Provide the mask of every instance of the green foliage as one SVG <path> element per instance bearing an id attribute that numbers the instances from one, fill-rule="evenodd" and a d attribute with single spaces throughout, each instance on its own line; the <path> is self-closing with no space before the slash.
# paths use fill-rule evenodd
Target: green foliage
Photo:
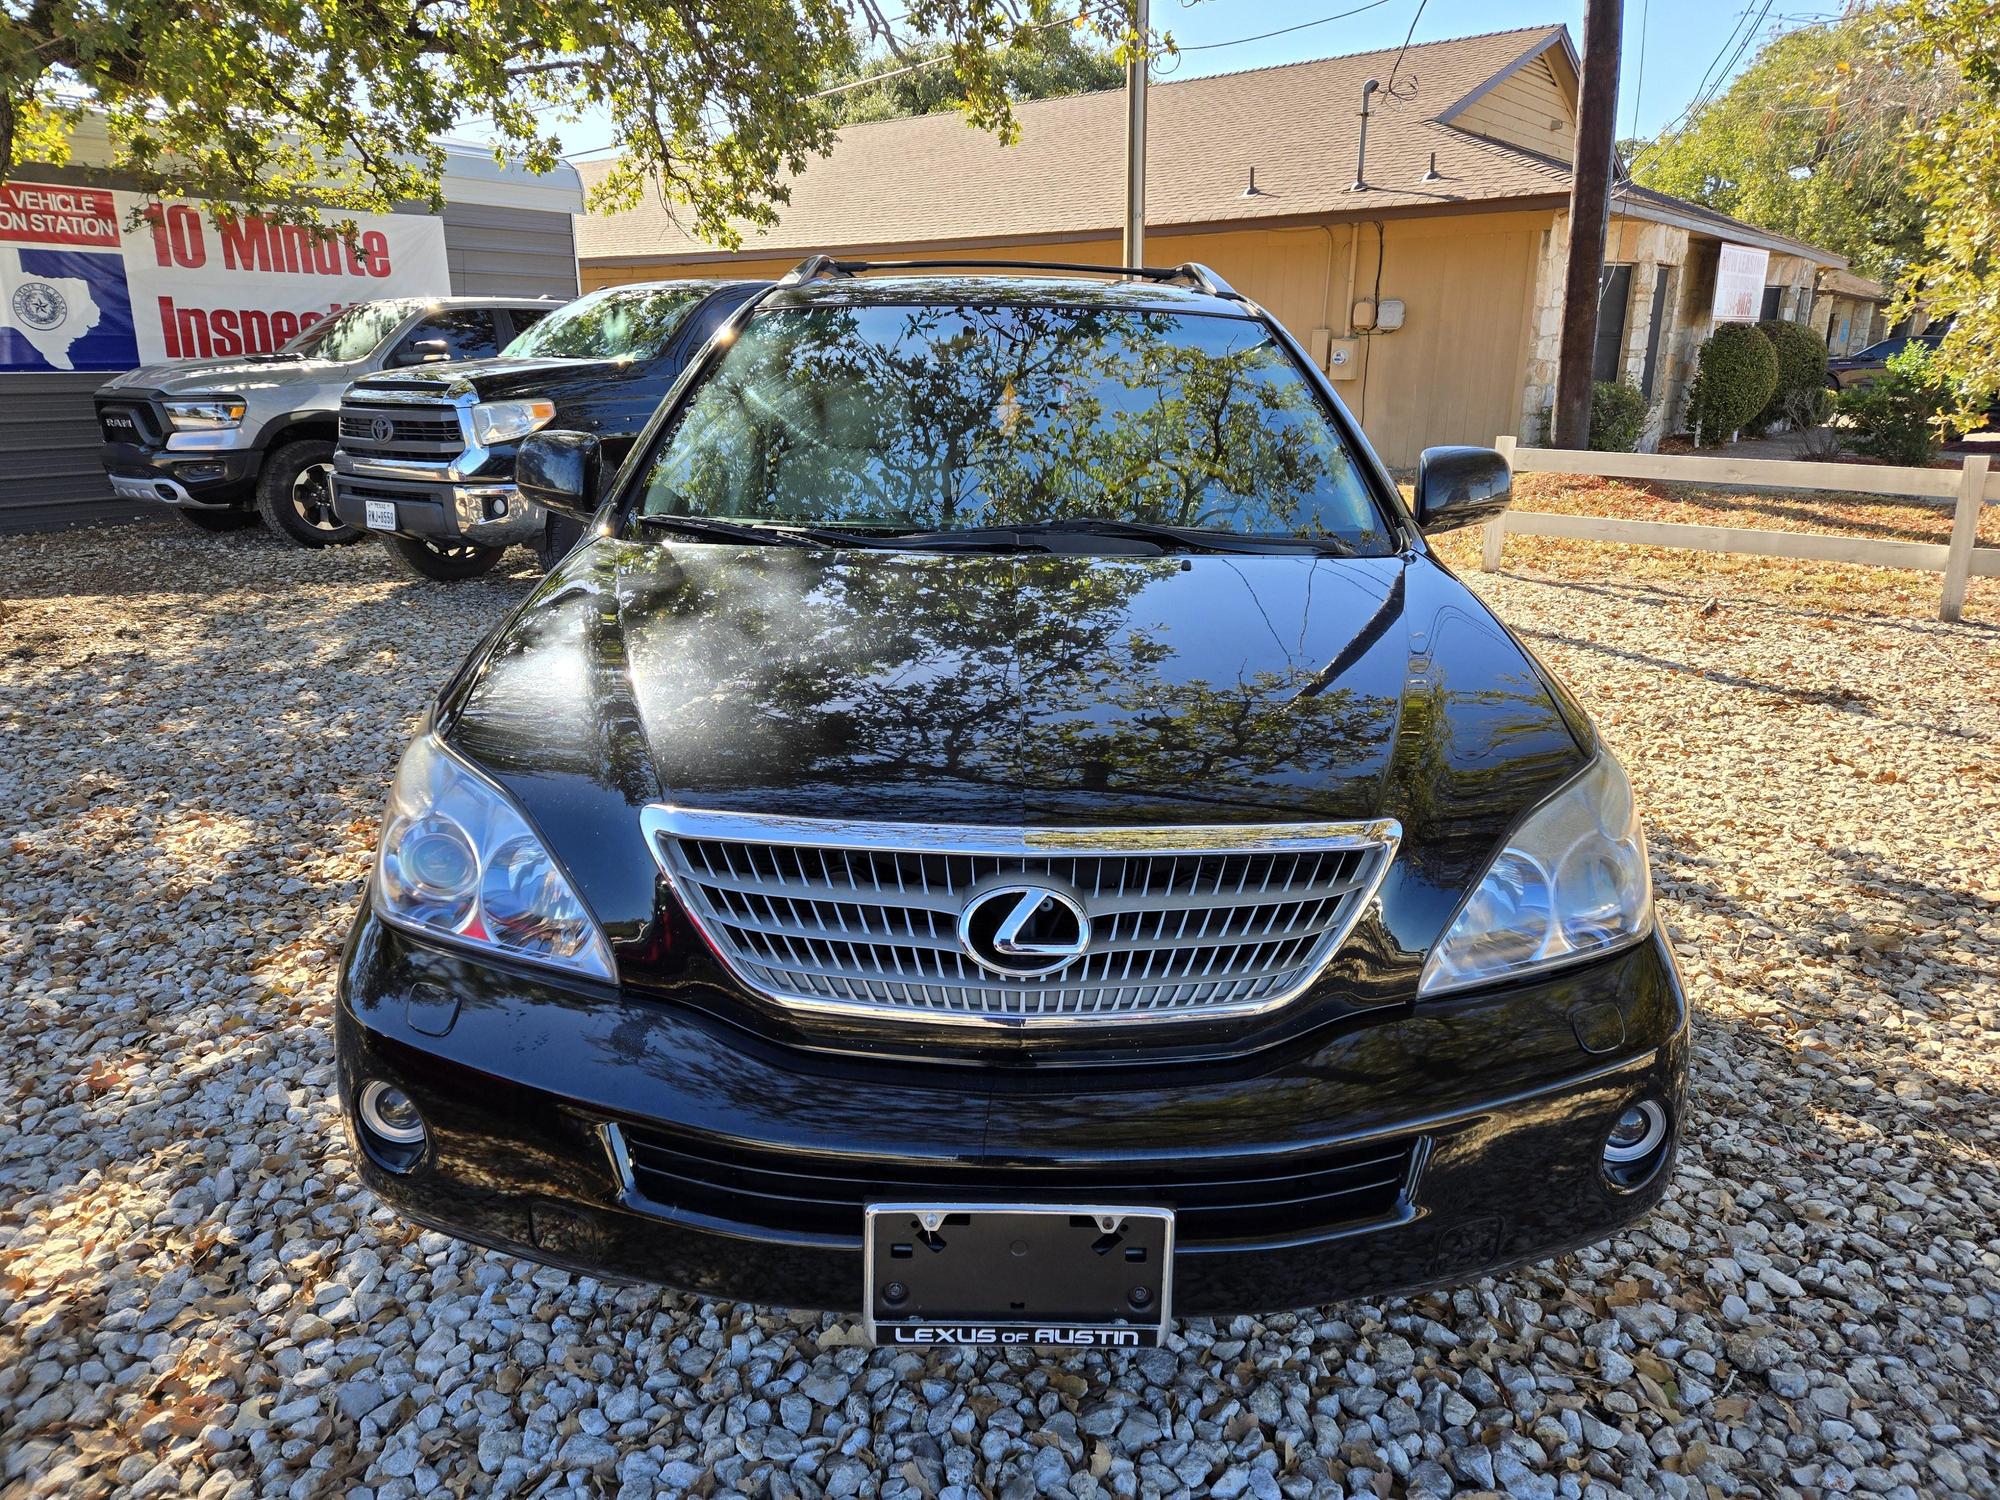
<path id="1" fill-rule="evenodd" d="M 1009 98 L 1015 102 L 1071 95 L 1121 86 L 1126 70 L 1114 50 L 1072 27 L 1057 27 L 1034 33 L 998 52 L 994 63 Z M 949 66 L 927 66 L 906 72 L 901 70 L 949 56 L 949 44 L 938 42 L 872 56 L 854 72 L 854 80 L 875 79 L 880 81 L 828 98 L 824 103 L 839 125 L 944 112 L 959 106 L 964 94 Z"/>
<path id="2" fill-rule="evenodd" d="M 1842 392 L 1835 400 L 1835 410 L 1848 419 L 1854 431 L 1848 442 L 1856 451 L 1898 465 L 1921 466 L 1931 459 L 1950 428 L 1949 416 L 1958 405 L 1957 392 L 1939 357 L 1923 345 L 1913 343 L 1887 361 L 1884 373 L 1866 384 Z"/>
<path id="3" fill-rule="evenodd" d="M 647 187 L 660 192 L 697 233 L 719 244 L 739 244 L 743 228 L 769 224 L 788 195 L 784 180 L 830 146 L 837 122 L 813 95 L 857 65 L 856 28 L 881 41 L 888 24 L 874 0 L 539 0 L 531 5 L 459 0 L 128 0 L 110 5 L 10 0 L 0 10 L 0 181 L 27 161 L 66 161 L 65 136 L 87 107 L 103 113 L 115 171 L 156 195 L 227 199 L 281 218 L 314 219 L 321 209 L 376 212 L 408 200 L 439 207 L 443 154 L 434 141 L 461 120 L 477 119 L 499 154 L 521 155 L 531 170 L 551 169 L 563 149 L 561 126 L 587 113 L 609 118 L 624 155 L 595 189 L 599 207 L 629 207 Z M 940 45 L 951 60 L 931 70 L 973 124 L 1012 139 L 1012 82 L 999 60 L 1043 30 L 1068 30 L 1073 15 L 1121 48 L 1138 45 L 1122 0 L 905 0 L 895 21 L 898 35 Z"/>
<path id="4" fill-rule="evenodd" d="M 1702 444 L 1723 443 L 1753 419 L 1770 399 L 1778 381 L 1778 357 L 1769 338 L 1753 323 L 1731 323 L 1720 326 L 1699 349 L 1697 374 L 1690 389 L 1686 421 Z"/>
<path id="5" fill-rule="evenodd" d="M 1907 136 L 1911 191 L 1927 206 L 1923 242 L 1909 280 L 1934 319 L 1953 319 L 1939 352 L 1939 368 L 1957 385 L 1965 412 L 1977 411 L 2000 389 L 2000 46 L 2000 6 L 1993 0 L 1903 0 L 1889 8 L 1879 40 L 1885 52 L 1911 67 L 1945 71 L 1960 83 L 1950 107 L 1935 121 L 1911 124 Z"/>
<path id="6" fill-rule="evenodd" d="M 1764 430 L 1785 419 L 1796 423 L 1801 412 L 1816 409 L 1815 394 L 1826 391 L 1829 352 L 1823 336 L 1805 324 L 1779 319 L 1761 321 L 1757 326 L 1772 343 L 1777 359 L 1777 385 L 1752 425 Z"/>
<path id="7" fill-rule="evenodd" d="M 1949 75 L 1917 55 L 1898 55 L 1880 46 L 1872 19 L 1864 12 L 1831 26 L 1801 28 L 1773 38 L 1726 91 L 1632 159 L 1636 180 L 1760 225 L 1839 251 L 1865 274 L 1893 276 L 1922 250 L 1927 194 L 1912 176 L 1909 136 L 1937 119 L 1954 90 Z M 1991 0 L 1958 0 L 1964 8 L 1992 10 Z"/>
<path id="8" fill-rule="evenodd" d="M 1594 451 L 1633 452 L 1644 431 L 1647 409 L 1646 398 L 1637 387 L 1627 382 L 1595 382 L 1592 391 L 1589 437 L 1589 448 Z"/>

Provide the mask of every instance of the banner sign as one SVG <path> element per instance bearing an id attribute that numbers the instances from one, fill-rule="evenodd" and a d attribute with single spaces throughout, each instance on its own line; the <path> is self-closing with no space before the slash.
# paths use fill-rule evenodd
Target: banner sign
<path id="1" fill-rule="evenodd" d="M 1755 322 L 1760 318 L 1769 260 L 1769 251 L 1725 242 L 1720 248 L 1712 312 L 1715 322 Z"/>
<path id="2" fill-rule="evenodd" d="M 232 356 L 273 351 L 319 320 L 358 300 L 446 295 L 450 285 L 442 221 L 423 215 L 352 215 L 353 228 L 342 236 L 314 227 L 278 224 L 244 212 L 214 223 L 202 204 L 153 202 L 133 193 L 50 184 L 0 183 L 0 371 L 123 371 L 162 360 Z"/>

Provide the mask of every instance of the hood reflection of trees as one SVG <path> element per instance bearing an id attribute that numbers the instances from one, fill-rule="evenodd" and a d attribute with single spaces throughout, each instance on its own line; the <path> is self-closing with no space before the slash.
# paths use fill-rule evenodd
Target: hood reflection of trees
<path id="1" fill-rule="evenodd" d="M 910 773 L 1044 787 L 1174 787 L 1207 801 L 1273 776 L 1310 784 L 1379 753 L 1394 704 L 1340 685 L 1303 700 L 1296 693 L 1321 664 L 1303 660 L 1258 667 L 1231 681 L 1214 681 L 1177 674 L 1178 652 L 1158 628 L 1133 624 L 1139 594 L 1181 578 L 1179 559 L 887 557 L 864 553 L 811 557 L 772 549 L 752 569 L 741 550 L 682 548 L 663 566 L 628 576 L 624 606 L 639 697 L 657 715 L 684 713 L 694 696 L 731 717 L 732 735 L 704 734 L 701 752 L 713 768 L 750 778 L 789 768 L 804 779 L 837 781 L 858 766 L 908 766 Z M 653 663 L 681 662 L 679 685 L 649 680 Z"/>

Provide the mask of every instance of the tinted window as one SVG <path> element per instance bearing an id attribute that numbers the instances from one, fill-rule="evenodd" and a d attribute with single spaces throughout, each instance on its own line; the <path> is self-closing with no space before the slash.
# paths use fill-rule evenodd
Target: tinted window
<path id="1" fill-rule="evenodd" d="M 414 304 L 408 301 L 390 300 L 355 304 L 305 330 L 284 346 L 284 351 L 332 361 L 352 361 L 369 357 L 410 313 Z"/>
<path id="2" fill-rule="evenodd" d="M 486 309 L 470 308 L 441 309 L 424 319 L 402 339 L 397 352 L 400 357 L 422 358 L 417 346 L 430 341 L 442 341 L 446 347 L 444 354 L 448 360 L 477 359 L 494 355 L 498 348 L 493 314 Z"/>
<path id="3" fill-rule="evenodd" d="M 505 351 L 511 357 L 650 358 L 659 352 L 673 335 L 688 312 L 709 294 L 709 287 L 691 286 L 682 288 L 654 289 L 611 288 L 594 292 L 565 305 L 516 338 Z"/>
<path id="4" fill-rule="evenodd" d="M 1860 351 L 1856 358 L 1884 360 L 1902 351 L 1908 342 L 1908 338 L 1898 337 L 1879 342 Z"/>
<path id="5" fill-rule="evenodd" d="M 554 309 L 553 305 L 548 309 L 508 309 L 506 316 L 511 325 L 513 337 L 517 337 L 523 332 L 531 328 L 548 316 Z"/>
<path id="6" fill-rule="evenodd" d="M 1268 534 L 1331 533 L 1364 551 L 1387 551 L 1387 529 L 1347 447 L 1302 372 L 1269 330 L 1256 320 L 1073 307 L 922 305 L 790 309 L 761 312 L 706 376 L 651 459 L 642 502 L 647 512 L 949 530 L 1094 516 Z"/>

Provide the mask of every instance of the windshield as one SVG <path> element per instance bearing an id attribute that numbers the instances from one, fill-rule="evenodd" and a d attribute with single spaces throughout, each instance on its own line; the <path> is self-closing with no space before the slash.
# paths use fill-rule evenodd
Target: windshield
<path id="1" fill-rule="evenodd" d="M 710 292 L 707 286 L 669 289 L 605 289 L 584 296 L 545 316 L 516 338 L 502 351 L 506 357 L 650 358 L 662 349 L 690 310 Z"/>
<path id="2" fill-rule="evenodd" d="M 641 513 L 927 531 L 1028 526 L 1088 516 L 1265 535 L 1332 535 L 1361 552 L 1387 552 L 1389 533 L 1352 456 L 1297 364 L 1263 324 L 1244 318 L 1034 305 L 824 306 L 758 314 L 707 375 L 649 460 Z"/>
<path id="3" fill-rule="evenodd" d="M 404 320 L 417 304 L 404 300 L 357 303 L 313 325 L 283 346 L 283 352 L 336 362 L 347 362 L 368 358 Z"/>

